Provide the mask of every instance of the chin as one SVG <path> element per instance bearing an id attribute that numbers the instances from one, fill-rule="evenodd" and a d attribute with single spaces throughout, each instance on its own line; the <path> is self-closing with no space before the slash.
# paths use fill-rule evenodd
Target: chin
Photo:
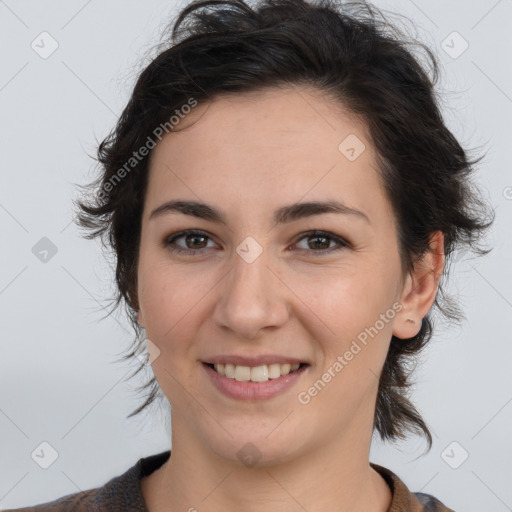
<path id="1" fill-rule="evenodd" d="M 290 429 L 282 429 L 278 436 L 276 429 L 273 433 L 271 428 L 253 429 L 241 428 L 237 431 L 226 429 L 230 432 L 237 432 L 231 437 L 223 430 L 219 437 L 211 438 L 211 430 L 206 442 L 213 453 L 227 463 L 251 468 L 256 467 L 270 467 L 289 462 L 300 455 L 297 451 L 303 451 L 305 447 L 305 439 L 295 439 Z M 302 448 L 299 450 L 290 451 L 293 446 Z"/>

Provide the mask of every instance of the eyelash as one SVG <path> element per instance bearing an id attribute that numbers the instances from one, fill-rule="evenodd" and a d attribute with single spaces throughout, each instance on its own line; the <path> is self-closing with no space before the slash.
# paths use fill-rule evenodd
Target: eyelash
<path id="1" fill-rule="evenodd" d="M 345 248 L 349 248 L 350 244 L 345 240 L 338 236 L 326 231 L 312 230 L 302 234 L 302 235 L 295 243 L 295 244 L 305 239 L 315 237 L 321 237 L 329 239 L 339 244 L 340 246 L 324 250 L 312 250 L 300 249 L 310 253 L 315 257 L 333 253 Z M 208 248 L 202 248 L 197 250 L 180 248 L 173 245 L 177 239 L 191 235 L 195 235 L 210 239 L 207 233 L 199 230 L 184 230 L 167 237 L 162 244 L 169 250 L 174 253 L 194 255 L 202 254 Z"/>

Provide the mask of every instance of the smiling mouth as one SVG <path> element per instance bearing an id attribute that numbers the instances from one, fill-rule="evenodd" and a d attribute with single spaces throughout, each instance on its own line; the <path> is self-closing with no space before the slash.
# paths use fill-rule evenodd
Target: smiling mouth
<path id="1" fill-rule="evenodd" d="M 269 380 L 276 379 L 289 374 L 299 371 L 304 367 L 309 366 L 305 363 L 297 363 L 292 365 L 289 363 L 279 364 L 281 363 L 267 364 L 252 367 L 248 366 L 229 364 L 217 364 L 203 363 L 205 364 L 224 377 L 238 381 L 265 382 Z"/>

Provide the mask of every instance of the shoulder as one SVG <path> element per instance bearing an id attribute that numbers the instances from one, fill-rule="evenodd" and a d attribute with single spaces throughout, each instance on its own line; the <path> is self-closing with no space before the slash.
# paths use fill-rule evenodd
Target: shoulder
<path id="1" fill-rule="evenodd" d="M 50 512 L 69 511 L 77 512 L 82 511 L 92 511 L 99 510 L 95 504 L 98 492 L 101 488 L 98 488 L 67 495 L 53 501 L 40 504 L 29 507 L 20 508 L 5 510 L 1 510 L 0 512 L 41 512 L 46 511 Z"/>
<path id="2" fill-rule="evenodd" d="M 425 493 L 415 492 L 417 493 L 413 493 L 416 498 L 420 504 L 423 508 L 420 510 L 427 512 L 454 512 L 453 510 L 448 508 L 441 502 L 433 496 Z"/>
<path id="3" fill-rule="evenodd" d="M 402 480 L 394 473 L 389 469 L 370 462 L 371 467 L 381 475 L 387 482 L 392 492 L 392 500 L 391 505 L 387 512 L 455 512 L 449 508 L 436 498 L 429 494 L 418 492 L 411 492 Z"/>
<path id="4" fill-rule="evenodd" d="M 0 510 L 0 512 L 102 512 L 106 511 L 139 512 L 147 512 L 141 489 L 140 482 L 143 477 L 148 475 L 167 461 L 170 455 L 170 450 L 162 453 L 139 459 L 136 464 L 120 475 L 113 478 L 101 487 L 66 495 L 56 500 L 29 507 L 6 510 Z"/>

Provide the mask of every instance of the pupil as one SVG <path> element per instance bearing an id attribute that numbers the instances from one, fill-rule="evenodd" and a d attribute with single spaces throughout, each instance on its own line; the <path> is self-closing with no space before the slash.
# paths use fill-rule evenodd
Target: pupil
<path id="1" fill-rule="evenodd" d="M 198 239 L 203 239 L 206 237 L 199 235 L 190 235 L 188 239 L 192 238 L 194 241 Z M 198 246 L 193 244 L 193 246 L 198 247 Z"/>
<path id="2" fill-rule="evenodd" d="M 319 236 L 315 237 L 315 241 L 314 246 L 315 244 L 316 248 L 323 248 L 319 246 L 325 245 L 325 241 L 328 239 L 326 237 L 322 237 Z M 320 240 L 322 240 L 324 241 L 323 245 L 321 242 L 320 244 L 316 242 L 316 241 Z M 328 243 L 327 244 L 328 246 Z"/>

